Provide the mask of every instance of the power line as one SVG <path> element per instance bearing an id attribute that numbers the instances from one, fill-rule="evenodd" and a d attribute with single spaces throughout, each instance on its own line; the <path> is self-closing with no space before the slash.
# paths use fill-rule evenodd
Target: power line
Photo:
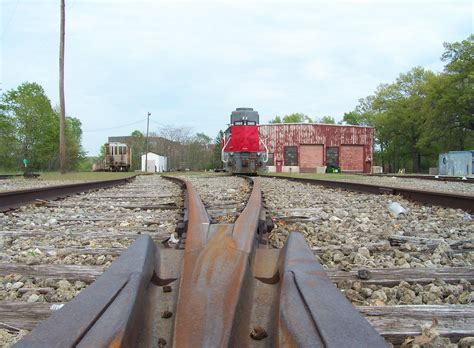
<path id="1" fill-rule="evenodd" d="M 143 122 L 143 118 L 142 120 L 137 121 L 127 124 L 125 124 L 117 126 L 106 128 L 97 129 L 89 130 L 85 130 L 82 132 L 97 132 L 110 130 L 117 129 L 133 125 Z"/>
<path id="2" fill-rule="evenodd" d="M 155 121 L 152 119 L 151 118 L 150 122 L 154 123 L 160 127 L 158 128 L 165 128 L 168 126 L 166 125 L 165 125 L 159 122 Z"/>

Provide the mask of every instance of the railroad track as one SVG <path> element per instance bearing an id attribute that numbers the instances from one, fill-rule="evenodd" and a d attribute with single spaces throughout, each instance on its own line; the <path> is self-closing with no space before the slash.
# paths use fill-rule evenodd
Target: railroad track
<path id="1" fill-rule="evenodd" d="M 190 182 L 186 181 L 185 231 L 181 236 L 186 241 L 184 250 L 158 249 L 149 236 L 142 236 L 96 281 L 19 342 L 17 346 L 52 345 L 123 345 L 163 346 L 168 342 L 175 346 L 203 346 L 250 345 L 261 339 L 264 346 L 296 344 L 303 345 L 326 344 L 339 346 L 348 342 L 384 346 L 385 342 L 334 286 L 322 270 L 301 235 L 293 234 L 278 257 L 268 261 L 264 249 L 258 249 L 258 234 L 265 234 L 268 228 L 259 185 L 254 183 L 248 202 L 233 223 L 212 224 L 204 205 Z M 337 325 L 345 325 L 345 335 L 333 335 Z M 317 296 L 313 289 L 316 282 L 320 291 Z M 336 313 L 345 313 L 341 318 Z M 280 320 L 273 320 L 276 314 Z"/>
<path id="2" fill-rule="evenodd" d="M 463 176 L 459 177 L 450 176 L 436 175 L 423 175 L 409 174 L 405 175 L 393 174 L 369 174 L 366 176 L 380 177 L 384 177 L 406 179 L 416 179 L 429 180 L 441 182 L 453 182 L 470 183 L 474 183 L 474 177 L 467 177 Z"/>
<path id="3" fill-rule="evenodd" d="M 156 176 L 140 176 L 134 179 L 113 182 L 117 185 L 112 187 L 110 181 L 103 183 L 108 189 L 98 189 L 97 183 L 78 185 L 67 185 L 59 191 L 55 188 L 46 188 L 26 190 L 25 200 L 32 203 L 0 213 L 0 300 L 0 329 L 5 327 L 4 336 L 0 335 L 1 345 L 6 344 L 18 335 L 18 329 L 32 330 L 43 316 L 40 311 L 28 309 L 29 304 L 35 308 L 45 305 L 47 315 L 51 314 L 50 306 L 67 302 L 85 287 L 139 237 L 141 233 L 147 233 L 158 243 L 169 237 L 176 227 L 176 215 L 182 206 L 181 190 L 173 184 L 163 180 Z M 2 206 L 7 207 L 9 194 L 13 194 L 14 200 L 9 201 L 17 207 L 19 194 L 15 192 L 2 192 Z M 72 195 L 59 200 L 35 199 L 34 192 L 45 194 L 49 191 L 48 197 Z M 73 273 L 79 267 L 95 267 L 95 273 Z M 47 275 L 59 269 L 67 270 L 60 279 Z M 28 273 L 32 266 L 42 268 L 44 272 Z M 87 194 L 74 192 L 94 189 Z M 12 311 L 9 306 L 17 306 L 18 310 Z M 20 194 L 24 194 L 25 190 L 21 190 Z"/>
<path id="4" fill-rule="evenodd" d="M 161 263 L 154 266 L 158 271 L 153 281 L 159 285 L 149 285 L 147 292 L 157 300 L 146 304 L 154 314 L 144 318 L 147 323 L 153 323 L 147 335 L 153 336 L 141 342 L 152 345 L 177 344 L 180 334 L 176 332 L 178 326 L 187 330 L 193 328 L 199 332 L 204 327 L 202 335 L 197 340 L 185 341 L 192 336 L 184 331 L 184 343 L 198 344 L 204 340 L 216 340 L 223 337 L 230 342 L 237 339 L 240 345 L 274 345 L 281 337 L 279 324 L 275 323 L 274 317 L 279 311 L 276 298 L 281 294 L 284 280 L 275 276 L 278 263 L 288 251 L 288 246 L 282 250 L 268 248 L 261 233 L 254 235 L 255 253 L 240 252 L 238 257 L 248 257 L 251 265 L 244 273 L 241 292 L 230 296 L 239 309 L 234 317 L 240 323 L 243 315 L 248 315 L 247 327 L 242 330 L 242 324 L 230 325 L 213 317 L 207 317 L 216 304 L 222 304 L 225 284 L 223 276 L 214 279 L 218 293 L 206 292 L 205 300 L 189 289 L 199 289 L 201 282 L 183 282 L 185 271 L 195 274 L 199 263 L 205 267 L 206 272 L 199 268 L 199 273 L 216 274 L 210 271 L 217 266 L 214 262 L 222 252 L 231 259 L 233 249 L 225 245 L 235 237 L 229 238 L 228 228 L 235 232 L 238 216 L 242 217 L 244 206 L 235 193 L 240 191 L 245 201 L 250 195 L 250 190 L 243 180 L 231 187 L 233 178 L 224 178 L 226 189 L 216 199 L 200 188 L 207 185 L 210 191 L 213 187 L 212 178 L 205 178 L 200 181 L 192 179 L 203 198 L 204 203 L 199 210 L 207 208 L 195 228 L 196 233 L 190 233 L 189 227 L 190 209 L 184 211 L 177 223 L 183 237 L 180 244 L 185 250 L 162 249 L 162 241 L 168 234 L 162 234 L 154 240 L 161 248 L 155 251 L 155 258 L 159 255 Z M 347 258 L 352 253 L 339 246 L 329 247 L 324 245 L 319 248 L 312 246 L 312 252 L 305 247 L 301 237 L 292 234 L 289 242 L 298 250 L 297 255 L 311 263 L 312 253 L 317 255 L 325 267 L 334 267 L 325 270 L 330 278 L 384 338 L 394 343 L 401 343 L 409 336 L 418 336 L 422 333 L 418 325 L 431 323 L 434 312 L 439 321 L 439 334 L 455 341 L 462 337 L 472 335 L 473 311 L 470 305 L 396 305 L 380 304 L 376 307 L 367 304 L 354 294 L 354 286 L 370 289 L 374 292 L 384 289 L 394 289 L 398 292 L 401 279 L 412 285 L 430 286 L 435 278 L 449 284 L 458 285 L 461 278 L 465 280 L 464 286 L 471 286 L 473 274 L 471 267 L 412 269 L 378 269 L 373 267 L 347 270 L 335 269 L 331 258 L 341 254 Z M 102 273 L 103 267 L 93 264 L 78 265 L 23 265 L 13 269 L 4 265 L 0 274 L 15 274 L 58 281 L 62 279 L 77 280 L 89 284 Z M 3 312 L 18 313 L 8 320 L 12 327 L 33 329 L 40 319 L 45 319 L 51 315 L 50 303 L 3 302 Z M 391 248 L 417 257 L 415 253 L 433 252 L 441 240 L 411 237 L 390 240 Z M 298 211 L 296 215 L 284 216 L 270 207 L 271 213 L 277 225 L 284 223 L 288 225 L 295 223 L 309 241 L 304 227 L 316 222 L 308 219 L 318 215 L 317 211 Z M 315 316 L 333 330 L 340 330 L 341 321 L 321 314 L 320 309 Z M 369 245 L 371 254 L 388 252 L 386 243 L 382 245 Z M 291 306 L 289 316 L 303 322 L 299 316 L 303 311 Z M 78 202 L 60 201 L 63 206 L 84 204 L 84 200 L 91 202 L 91 198 L 84 197 Z M 110 224 L 106 217 L 90 216 L 92 223 Z M 258 224 L 262 233 L 269 221 L 260 214 Z M 130 240 L 137 238 L 137 234 L 125 227 L 118 233 L 133 236 Z M 461 252 L 470 253 L 469 248 L 463 250 L 463 244 L 456 241 L 452 246 Z M 92 232 L 91 236 L 107 239 L 108 232 Z M 109 260 L 125 251 L 124 246 L 115 249 Z M 57 209 L 58 202 L 47 202 L 43 208 Z M 80 255 L 80 248 L 70 247 L 67 253 Z M 225 310 L 220 309 L 223 314 L 234 313 L 227 301 Z M 14 231 L 2 231 L 4 237 L 11 238 Z M 23 231 L 25 238 L 34 236 L 34 231 Z M 96 249 L 96 257 L 111 251 Z M 406 245 L 417 245 L 417 250 L 406 250 Z M 71 217 L 66 223 L 78 223 L 79 219 Z M 221 234 L 223 243 L 216 243 L 216 238 Z M 191 307 L 194 318 L 186 317 Z M 285 294 L 290 298 L 294 293 L 294 289 Z M 333 302 L 323 300 L 338 306 L 340 299 Z M 55 235 L 60 235 L 63 231 L 50 231 Z M 118 196 L 104 192 L 102 196 Z M 195 196 L 187 194 L 187 202 Z M 83 294 L 94 288 L 91 284 Z M 235 261 L 229 262 L 235 270 Z M 151 205 L 143 200 L 142 206 Z M 273 199 L 269 193 L 266 200 Z M 188 267 L 181 268 L 187 261 Z M 208 237 L 203 237 L 205 229 Z M 132 254 L 132 259 L 139 259 Z M 142 245 L 141 249 L 150 247 Z M 183 231 L 187 224 L 187 232 Z M 191 237 L 199 235 L 203 238 Z M 271 237 L 267 242 L 272 243 Z M 233 271 L 234 278 L 238 278 Z"/>
<path id="5" fill-rule="evenodd" d="M 314 185 L 318 185 L 330 188 L 336 188 L 364 193 L 377 194 L 383 194 L 398 195 L 407 199 L 423 204 L 432 205 L 436 205 L 449 208 L 462 209 L 469 212 L 474 212 L 474 195 L 449 193 L 400 187 L 361 183 L 360 182 L 333 180 L 328 180 L 278 175 L 273 178 L 287 180 Z M 267 174 L 266 176 L 271 176 Z"/>
<path id="6" fill-rule="evenodd" d="M 424 338 L 442 346 L 451 344 L 466 336 L 472 336 L 473 318 L 472 293 L 474 250 L 474 225 L 470 215 L 465 211 L 433 205 L 422 205 L 399 196 L 380 194 L 371 185 L 369 194 L 361 193 L 360 186 L 354 185 L 355 191 L 341 190 L 337 183 L 332 188 L 307 180 L 283 180 L 279 178 L 260 177 L 261 183 L 276 227 L 268 237 L 272 246 L 281 247 L 289 234 L 294 231 L 302 231 L 311 247 L 330 276 L 346 296 L 384 337 L 394 344 L 402 344 L 408 337 L 423 336 L 421 327 L 430 328 L 441 336 Z M 387 207 L 394 200 L 409 210 L 397 218 L 391 215 Z M 439 321 L 433 325 L 434 317 Z"/>

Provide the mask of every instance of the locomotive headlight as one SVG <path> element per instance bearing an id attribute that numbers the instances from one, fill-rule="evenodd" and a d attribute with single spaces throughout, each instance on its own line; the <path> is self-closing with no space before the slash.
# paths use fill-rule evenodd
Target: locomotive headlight
<path id="1" fill-rule="evenodd" d="M 230 152 L 230 156 L 233 156 L 235 154 L 232 152 Z"/>
<path id="2" fill-rule="evenodd" d="M 262 155 L 260 154 L 262 153 L 258 152 L 257 155 L 259 157 Z"/>

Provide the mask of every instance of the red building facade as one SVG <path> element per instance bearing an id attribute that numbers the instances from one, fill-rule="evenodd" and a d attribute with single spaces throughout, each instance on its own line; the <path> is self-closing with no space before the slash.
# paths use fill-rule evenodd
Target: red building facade
<path id="1" fill-rule="evenodd" d="M 374 132 L 373 127 L 319 124 L 270 124 L 259 126 L 259 135 L 262 142 L 267 146 L 269 153 L 269 159 L 267 166 L 269 172 L 316 172 L 317 168 L 331 165 L 339 167 L 342 172 L 357 172 L 370 173 L 373 160 L 373 140 Z"/>

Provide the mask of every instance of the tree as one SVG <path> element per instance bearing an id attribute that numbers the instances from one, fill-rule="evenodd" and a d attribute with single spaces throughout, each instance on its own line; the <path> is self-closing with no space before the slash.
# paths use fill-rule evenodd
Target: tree
<path id="1" fill-rule="evenodd" d="M 54 164 L 58 161 L 52 161 L 50 156 L 58 154 L 59 134 L 59 119 L 51 106 L 50 100 L 46 96 L 42 87 L 38 84 L 25 82 L 16 89 L 9 90 L 3 94 L 1 99 L 3 126 L 4 130 L 10 128 L 12 136 L 15 140 L 9 149 L 14 155 L 17 162 L 24 158 L 29 159 L 29 167 L 36 169 L 54 169 Z"/>
<path id="2" fill-rule="evenodd" d="M 16 154 L 18 151 L 19 145 L 14 135 L 15 129 L 14 120 L 6 114 L 2 104 L 0 107 L 0 169 L 6 170 L 14 168 L 18 166 L 18 158 L 16 158 Z"/>
<path id="3" fill-rule="evenodd" d="M 192 128 L 188 127 L 180 127 L 172 126 L 168 125 L 161 128 L 160 129 L 157 135 L 164 139 L 167 139 L 166 144 L 166 149 L 165 153 L 169 158 L 168 165 L 170 169 L 185 169 L 187 165 L 186 160 L 186 145 L 190 143 L 193 139 Z M 161 147 L 158 144 L 157 147 Z"/>
<path id="4" fill-rule="evenodd" d="M 268 122 L 271 124 L 279 124 L 283 123 L 281 118 L 280 116 L 276 116 L 276 117 Z"/>
<path id="5" fill-rule="evenodd" d="M 425 70 L 421 67 L 417 67 L 405 74 L 400 74 L 395 83 L 388 85 L 383 85 L 378 89 L 377 93 L 372 102 L 372 106 L 385 116 L 381 118 L 377 121 L 379 130 L 382 129 L 382 134 L 391 138 L 397 143 L 399 148 L 410 153 L 411 157 L 413 172 L 419 172 L 421 168 L 421 158 L 420 156 L 422 148 L 419 143 L 424 131 L 428 117 L 429 111 L 426 107 L 426 97 L 427 83 L 428 79 L 432 77 L 433 73 Z M 390 129 L 390 132 L 384 132 L 383 127 Z"/>
<path id="6" fill-rule="evenodd" d="M 324 116 L 320 119 L 319 123 L 328 124 L 336 124 L 335 120 L 332 116 L 326 115 L 328 116 Z"/>
<path id="7" fill-rule="evenodd" d="M 66 161 L 65 165 L 66 169 L 72 170 L 76 170 L 81 160 L 86 156 L 81 144 L 82 132 L 81 126 L 82 125 L 79 119 L 72 117 L 66 117 L 65 132 L 66 156 Z"/>
<path id="8" fill-rule="evenodd" d="M 276 116 L 274 119 L 269 121 L 269 123 L 274 123 L 272 124 L 279 123 L 301 123 L 305 122 L 309 123 L 313 123 L 313 120 L 308 116 L 302 113 L 291 113 L 293 114 L 286 115 L 281 118 L 280 116 Z"/>
<path id="9" fill-rule="evenodd" d="M 131 169 L 134 170 L 140 170 L 141 168 L 141 156 L 145 153 L 146 141 L 144 134 L 137 130 L 135 130 L 131 133 L 131 137 L 129 145 L 131 149 L 132 153 L 132 165 Z"/>
<path id="10" fill-rule="evenodd" d="M 212 156 L 211 145 L 212 139 L 208 136 L 203 133 L 197 133 L 186 146 L 185 167 L 195 170 L 199 170 L 210 169 Z"/>
<path id="11" fill-rule="evenodd" d="M 36 83 L 25 82 L 16 88 L 6 92 L 1 96 L 0 105 L 0 146 L 2 162 L 2 166 L 7 169 L 16 169 L 22 167 L 22 159 L 29 160 L 28 168 L 40 170 L 48 170 L 57 169 L 59 164 L 58 158 L 59 150 L 59 109 L 54 110 L 42 87 Z M 82 130 L 80 120 L 70 116 L 66 118 L 65 139 L 67 145 L 66 164 L 66 169 L 76 169 L 79 161 L 84 155 L 81 143 Z"/>
<path id="12" fill-rule="evenodd" d="M 346 124 L 369 125 L 375 127 L 375 142 L 376 158 L 380 159 L 383 165 L 388 164 L 392 171 L 412 165 L 413 171 L 417 172 L 424 168 L 435 165 L 440 151 L 471 149 L 474 145 L 473 129 L 474 125 L 474 90 L 471 86 L 474 75 L 474 34 L 462 42 L 444 43 L 445 51 L 441 58 L 446 64 L 443 72 L 435 74 L 420 67 L 414 68 L 408 72 L 400 75 L 394 83 L 379 85 L 373 95 L 360 99 L 354 111 L 345 113 L 343 119 Z"/>
<path id="13" fill-rule="evenodd" d="M 224 133 L 222 130 L 220 130 L 214 140 L 214 145 L 212 155 L 211 164 L 212 162 L 211 168 L 217 168 L 219 169 L 223 167 L 223 164 L 221 158 L 222 144 L 222 140 Z"/>
<path id="14" fill-rule="evenodd" d="M 474 90 L 471 83 L 474 79 L 474 35 L 470 35 L 469 38 L 461 42 L 448 43 L 444 43 L 445 51 L 440 59 L 447 62 L 444 72 L 433 77 L 430 81 L 428 93 L 429 101 L 432 111 L 430 121 L 430 125 L 433 130 L 432 134 L 432 138 L 427 141 L 432 143 L 434 139 L 439 139 L 439 148 L 441 151 L 470 149 L 474 144 L 473 134 L 474 124 Z"/>
<path id="15" fill-rule="evenodd" d="M 361 125 L 363 122 L 362 115 L 358 113 L 355 111 L 352 111 L 344 113 L 343 118 L 344 123 L 350 125 Z"/>

